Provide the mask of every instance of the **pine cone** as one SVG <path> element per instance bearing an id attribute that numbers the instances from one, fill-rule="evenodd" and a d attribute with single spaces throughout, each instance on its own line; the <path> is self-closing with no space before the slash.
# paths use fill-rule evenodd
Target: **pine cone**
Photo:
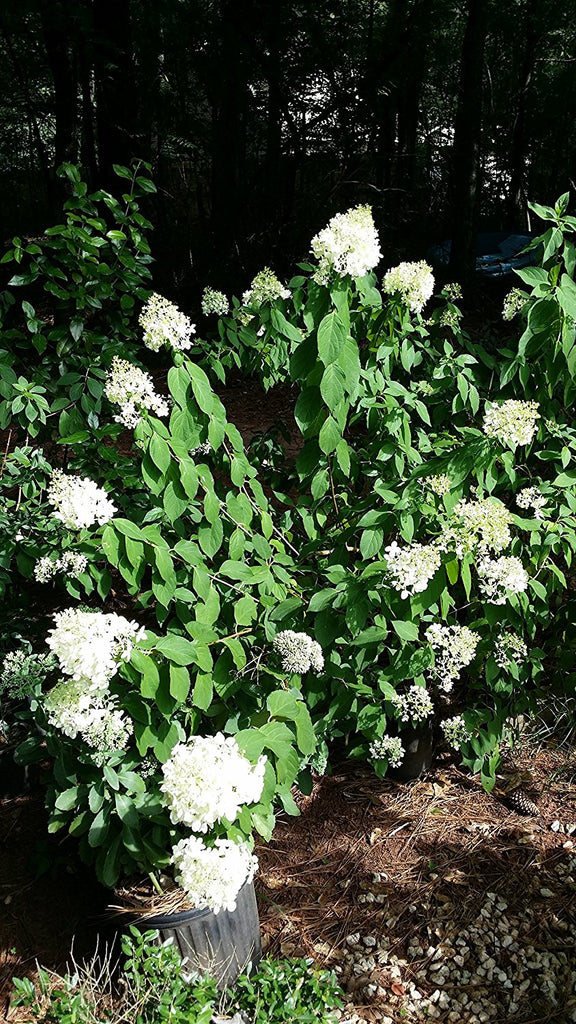
<path id="1" fill-rule="evenodd" d="M 512 808 L 519 813 L 526 816 L 539 816 L 539 810 L 537 805 L 532 801 L 523 788 L 519 787 L 506 794 L 506 800 Z"/>

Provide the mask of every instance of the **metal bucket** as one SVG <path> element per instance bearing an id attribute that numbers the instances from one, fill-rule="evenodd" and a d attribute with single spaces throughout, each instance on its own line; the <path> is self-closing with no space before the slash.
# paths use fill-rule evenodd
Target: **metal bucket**
<path id="1" fill-rule="evenodd" d="M 194 909 L 139 919 L 136 924 L 139 929 L 157 929 L 160 933 L 160 942 L 172 938 L 181 956 L 184 974 L 191 972 L 208 973 L 217 980 L 219 988 L 223 989 L 234 982 L 249 964 L 257 965 L 262 955 L 259 919 L 254 886 L 252 882 L 244 884 L 238 895 L 236 909 L 232 912 L 224 910 L 217 914 L 208 909 Z"/>

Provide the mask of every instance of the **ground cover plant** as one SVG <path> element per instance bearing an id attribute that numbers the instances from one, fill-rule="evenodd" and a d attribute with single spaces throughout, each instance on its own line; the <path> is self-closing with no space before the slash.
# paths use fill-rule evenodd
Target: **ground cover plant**
<path id="1" fill-rule="evenodd" d="M 15 979 L 14 1007 L 25 1007 L 34 1014 L 34 1020 L 52 1024 L 104 1024 L 110 1022 L 130 1021 L 134 1024 L 160 1024 L 163 1020 L 175 1024 L 211 1024 L 215 1014 L 220 1021 L 239 1013 L 249 1024 L 282 1024 L 297 1020 L 307 1024 L 332 1024 L 336 1019 L 332 1011 L 343 1003 L 334 972 L 313 968 L 310 960 L 270 959 L 241 974 L 234 985 L 223 993 L 219 992 L 215 980 L 208 975 L 182 974 L 180 956 L 170 940 L 158 944 L 158 933 L 151 930 L 142 933 L 133 927 L 122 939 L 122 958 L 118 963 L 108 951 L 60 978 L 40 968 L 37 986 L 28 979 Z"/>
<path id="2" fill-rule="evenodd" d="M 369 759 L 379 775 L 403 762 L 408 731 L 428 722 L 490 789 L 518 717 L 533 714 L 550 687 L 573 693 L 570 570 L 575 545 L 572 402 L 576 307 L 574 228 L 564 195 L 553 208 L 534 208 L 551 226 L 533 247 L 541 265 L 518 272 L 528 291 L 516 291 L 504 308 L 523 324 L 519 340 L 496 356 L 474 343 L 461 329 L 457 288 L 448 285 L 433 301 L 435 281 L 426 263 L 401 264 L 381 274 L 378 236 L 368 206 L 337 215 L 311 242 L 312 259 L 286 284 L 266 268 L 241 298 L 231 302 L 211 289 L 204 295 L 203 314 L 219 317 L 213 341 L 200 342 L 188 317 L 160 295 L 142 290 L 137 345 L 125 295 L 134 283 L 118 268 L 105 333 L 113 339 L 91 377 L 92 352 L 83 352 L 85 381 L 98 379 L 98 411 L 82 402 L 71 434 L 64 407 L 46 408 L 42 390 L 52 375 L 66 388 L 59 346 L 26 298 L 22 306 L 30 334 L 48 339 L 40 351 L 42 383 L 21 383 L 7 356 L 2 408 L 4 427 L 21 431 L 28 421 L 46 446 L 41 458 L 26 441 L 3 459 L 14 570 L 6 591 L 8 598 L 33 577 L 56 608 L 45 648 L 9 651 L 3 662 L 3 691 L 27 698 L 15 711 L 25 736 L 17 754 L 21 762 L 48 761 L 50 831 L 65 829 L 77 839 L 81 856 L 109 888 L 146 874 L 160 891 L 171 874 L 193 903 L 233 910 L 237 892 L 254 874 L 253 832 L 270 839 L 276 806 L 297 814 L 292 786 L 310 791 L 313 771 L 326 771 L 335 742 L 351 757 Z M 293 466 L 277 438 L 249 452 L 213 387 L 234 365 L 260 371 L 265 386 L 290 380 L 298 390 L 294 419 L 304 442 Z M 63 251 L 79 265 L 106 246 L 119 247 L 118 266 L 143 279 L 127 241 L 146 254 L 139 230 L 110 228 L 84 206 L 101 200 L 116 217 L 115 201 L 85 196 L 77 172 L 67 170 L 99 244 L 83 228 L 59 227 L 53 234 L 82 244 Z M 170 365 L 162 393 L 148 373 L 161 349 Z M 120 430 L 133 444 L 127 464 L 117 463 L 114 445 Z M 49 270 L 44 263 L 29 279 L 12 281 L 12 289 L 35 285 Z M 120 168 L 120 175 L 148 191 L 148 180 Z M 82 306 L 89 291 L 84 283 L 73 301 Z M 71 296 L 56 294 L 68 316 Z M 116 334 L 113 310 L 127 326 Z"/>

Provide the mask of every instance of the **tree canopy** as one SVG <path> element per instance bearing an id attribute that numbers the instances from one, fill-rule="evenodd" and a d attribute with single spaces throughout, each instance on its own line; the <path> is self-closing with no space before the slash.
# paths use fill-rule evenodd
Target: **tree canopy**
<path id="1" fill-rule="evenodd" d="M 152 214 L 157 227 L 155 252 L 176 288 L 214 274 L 224 286 L 250 274 L 263 260 L 281 266 L 306 253 L 310 236 L 334 213 L 356 203 L 371 203 L 391 260 L 451 235 L 461 273 L 466 259 L 456 248 L 468 250 L 480 216 L 491 228 L 525 228 L 527 199 L 546 201 L 570 187 L 575 147 L 576 93 L 572 87 L 576 26 L 569 7 L 546 0 L 314 0 L 31 0 L 5 0 L 0 17 L 2 237 L 42 230 L 60 207 L 62 182 L 54 172 L 63 161 L 81 162 L 91 187 L 111 187 L 113 165 L 141 159 L 151 163 L 160 192 Z"/>

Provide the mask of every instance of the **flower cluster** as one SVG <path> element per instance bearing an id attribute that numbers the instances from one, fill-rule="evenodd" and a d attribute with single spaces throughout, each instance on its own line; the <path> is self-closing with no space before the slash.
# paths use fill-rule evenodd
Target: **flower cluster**
<path id="1" fill-rule="evenodd" d="M 311 249 L 319 264 L 313 278 L 320 284 L 327 284 L 332 274 L 347 275 L 356 278 L 364 276 L 377 265 L 381 258 L 378 235 L 373 220 L 370 205 L 360 205 L 342 214 L 338 214 L 332 218 L 327 226 L 312 239 Z"/>
<path id="2" fill-rule="evenodd" d="M 372 741 L 369 747 L 369 753 L 374 760 L 380 760 L 387 759 L 389 765 L 393 768 L 397 768 L 402 764 L 405 753 L 400 737 L 384 736 L 380 739 L 376 739 Z"/>
<path id="3" fill-rule="evenodd" d="M 501 605 L 506 602 L 508 594 L 516 594 L 525 591 L 528 585 L 528 576 L 520 560 L 514 556 L 502 556 L 498 559 L 494 560 L 486 558 L 481 560 L 477 566 L 480 582 L 481 596 L 491 604 Z"/>
<path id="4" fill-rule="evenodd" d="M 173 822 L 183 824 L 198 832 L 206 832 L 214 823 L 223 819 L 233 822 L 238 816 L 242 805 L 256 803 L 262 795 L 266 757 L 262 755 L 255 766 L 241 753 L 234 737 L 226 738 L 219 732 L 215 737 L 194 736 L 186 743 L 177 744 L 172 751 L 170 758 L 163 766 L 164 778 L 161 787 Z"/>
<path id="5" fill-rule="evenodd" d="M 425 632 L 425 637 L 434 651 L 435 661 L 434 665 L 429 671 L 431 678 L 436 679 L 440 687 L 444 692 L 448 692 L 452 689 L 454 681 L 459 678 L 461 670 L 473 661 L 480 638 L 478 634 L 467 627 L 458 625 L 446 626 L 434 622 Z"/>
<path id="6" fill-rule="evenodd" d="M 73 577 L 77 577 L 83 573 L 87 567 L 88 561 L 86 556 L 80 552 L 68 551 L 54 561 L 49 556 L 44 556 L 38 559 L 34 567 L 34 577 L 37 582 L 47 582 L 58 572 L 62 572 Z"/>
<path id="7" fill-rule="evenodd" d="M 82 681 L 61 681 L 47 694 L 43 702 L 49 723 L 73 740 L 79 736 L 94 752 L 93 759 L 96 764 L 102 764 L 108 754 L 126 748 L 132 733 L 132 725 L 123 713 L 115 707 L 113 703 L 104 697 L 87 692 Z"/>
<path id="8" fill-rule="evenodd" d="M 509 526 L 512 521 L 512 516 L 506 507 L 497 499 L 488 498 L 480 501 L 469 501 L 462 499 L 456 504 L 448 527 L 443 532 L 438 544 L 441 550 L 453 550 L 460 559 L 466 553 L 477 552 L 483 555 L 489 551 L 499 552 L 503 550 L 512 542 Z"/>
<path id="9" fill-rule="evenodd" d="M 7 653 L 4 658 L 0 675 L 0 694 L 5 691 L 11 699 L 17 699 L 32 692 L 37 684 L 42 682 L 50 671 L 57 666 L 56 658 L 51 654 L 40 654 L 19 649 Z"/>
<path id="10" fill-rule="evenodd" d="M 448 493 L 452 486 L 452 480 L 445 474 L 441 474 L 439 475 L 433 475 L 424 479 L 424 485 L 431 491 L 437 495 L 442 496 Z"/>
<path id="11" fill-rule="evenodd" d="M 142 310 L 138 321 L 144 332 L 143 340 L 146 347 L 156 352 L 165 344 L 174 349 L 184 351 L 189 349 L 192 345 L 191 336 L 195 331 L 195 327 L 187 316 L 175 305 L 168 300 L 153 292 Z"/>
<path id="12" fill-rule="evenodd" d="M 424 591 L 440 566 L 441 562 L 440 550 L 434 545 L 424 545 L 415 543 L 401 549 L 395 540 L 386 548 L 384 553 L 388 566 L 388 572 L 392 585 L 400 591 L 402 599 L 420 592 Z"/>
<path id="13" fill-rule="evenodd" d="M 531 442 L 537 431 L 537 421 L 540 416 L 538 409 L 538 403 L 534 401 L 508 400 L 501 403 L 492 405 L 486 410 L 483 423 L 483 430 L 487 436 L 497 439 L 504 445 L 514 448 L 520 445 L 526 445 Z"/>
<path id="14" fill-rule="evenodd" d="M 494 658 L 499 667 L 506 669 L 513 663 L 520 661 L 526 657 L 528 652 L 526 644 L 518 634 L 511 630 L 500 633 L 497 639 L 494 649 Z"/>
<path id="15" fill-rule="evenodd" d="M 429 693 L 424 687 L 413 684 L 405 694 L 396 694 L 389 700 L 393 706 L 396 717 L 405 722 L 410 721 L 414 723 L 418 723 L 425 720 L 433 714 L 434 708 L 432 700 Z"/>
<path id="16" fill-rule="evenodd" d="M 245 883 L 251 882 L 258 867 L 258 862 L 246 843 L 220 838 L 216 839 L 213 846 L 208 846 L 198 837 L 193 836 L 180 840 L 173 849 L 172 861 L 176 869 L 176 880 L 186 892 L 195 906 L 199 908 L 209 907 L 216 915 L 222 910 L 235 911 L 238 893 Z"/>
<path id="17" fill-rule="evenodd" d="M 167 401 L 155 392 L 152 379 L 149 374 L 127 361 L 115 356 L 106 378 L 105 393 L 110 402 L 120 405 L 120 412 L 113 418 L 128 428 L 136 427 L 143 415 L 145 409 L 159 416 L 167 415 L 169 411 Z"/>
<path id="18" fill-rule="evenodd" d="M 445 285 L 442 290 L 441 295 L 450 302 L 456 302 L 462 299 L 463 297 L 462 289 L 459 283 L 453 282 Z"/>
<path id="19" fill-rule="evenodd" d="M 455 307 L 448 307 L 441 311 L 438 321 L 439 326 L 448 328 L 456 331 L 458 328 L 463 315 L 460 310 Z"/>
<path id="20" fill-rule="evenodd" d="M 283 630 L 273 638 L 273 648 L 280 656 L 283 670 L 290 673 L 304 674 L 310 670 L 317 672 L 321 672 L 324 666 L 324 658 L 320 645 L 309 637 L 306 633 L 289 630 Z"/>
<path id="21" fill-rule="evenodd" d="M 457 715 L 440 722 L 440 726 L 444 734 L 447 743 L 456 750 L 460 750 L 463 744 L 469 742 L 472 736 L 462 716 Z"/>
<path id="22" fill-rule="evenodd" d="M 387 293 L 398 293 L 411 311 L 418 314 L 433 294 L 434 286 L 434 278 L 431 267 L 424 261 L 417 262 L 403 262 L 388 271 L 383 280 L 383 291 Z"/>
<path id="23" fill-rule="evenodd" d="M 540 491 L 538 487 L 532 486 L 520 490 L 516 496 L 516 503 L 521 509 L 532 510 L 536 519 L 540 519 L 544 518 L 542 511 L 546 504 L 547 499 Z"/>
<path id="24" fill-rule="evenodd" d="M 90 527 L 96 523 L 103 525 L 113 518 L 117 511 L 116 507 L 108 497 L 106 491 L 89 478 L 66 474 L 56 468 L 52 473 L 46 496 L 49 503 L 54 506 L 53 516 L 58 519 L 69 529 L 81 529 Z"/>
<path id="25" fill-rule="evenodd" d="M 266 302 L 272 302 L 278 298 L 286 299 L 290 297 L 290 290 L 285 288 L 270 268 L 266 267 L 254 277 L 249 289 L 244 292 L 242 299 L 243 305 L 260 306 Z"/>
<path id="26" fill-rule="evenodd" d="M 212 315 L 225 316 L 229 310 L 229 301 L 225 294 L 210 287 L 206 287 L 203 292 L 201 302 L 202 313 L 206 316 Z"/>
<path id="27" fill-rule="evenodd" d="M 523 309 L 527 302 L 527 295 L 519 288 L 513 288 L 505 297 L 502 312 L 502 318 L 506 321 L 510 321 L 516 317 Z"/>
<path id="28" fill-rule="evenodd" d="M 120 660 L 129 660 L 134 643 L 143 638 L 146 632 L 135 623 L 115 613 L 106 613 L 70 608 L 53 615 L 57 626 L 48 633 L 47 644 L 58 659 L 62 671 L 76 681 L 82 682 L 88 691 L 105 691 L 109 681 L 116 672 Z"/>

